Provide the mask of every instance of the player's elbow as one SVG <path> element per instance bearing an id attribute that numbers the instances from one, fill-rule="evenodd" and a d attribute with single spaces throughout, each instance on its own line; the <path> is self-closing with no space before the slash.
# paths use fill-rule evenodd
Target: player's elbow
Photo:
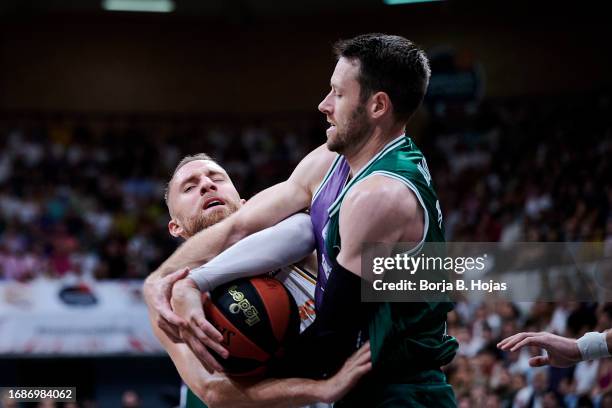
<path id="1" fill-rule="evenodd" d="M 231 403 L 227 399 L 223 398 L 221 394 L 213 387 L 207 387 L 203 387 L 196 393 L 205 404 L 209 408 L 227 408 L 231 407 Z"/>
<path id="2" fill-rule="evenodd" d="M 218 396 L 214 389 L 213 389 L 208 381 L 199 381 L 195 384 L 190 385 L 190 388 L 193 393 L 210 408 L 217 406 L 218 400 Z"/>
<path id="3" fill-rule="evenodd" d="M 221 408 L 230 407 L 231 401 L 224 397 L 217 386 L 218 382 L 216 380 L 207 378 L 201 378 L 194 384 L 190 385 L 190 387 L 193 392 L 199 399 L 205 403 L 208 408 Z"/>

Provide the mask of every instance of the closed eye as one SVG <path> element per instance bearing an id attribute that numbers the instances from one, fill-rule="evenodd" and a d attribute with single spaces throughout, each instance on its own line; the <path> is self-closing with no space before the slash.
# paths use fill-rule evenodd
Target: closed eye
<path id="1" fill-rule="evenodd" d="M 184 191 L 185 193 L 190 191 L 194 186 L 192 185 L 193 186 L 189 186 L 184 189 Z"/>

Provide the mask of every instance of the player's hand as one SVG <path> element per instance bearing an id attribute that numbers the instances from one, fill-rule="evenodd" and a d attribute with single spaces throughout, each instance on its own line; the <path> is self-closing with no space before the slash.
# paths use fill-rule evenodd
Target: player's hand
<path id="1" fill-rule="evenodd" d="M 575 339 L 571 339 L 544 332 L 525 332 L 516 334 L 505 339 L 496 345 L 502 350 L 514 352 L 526 346 L 535 346 L 540 347 L 546 350 L 547 355 L 533 357 L 529 359 L 530 366 L 535 367 L 550 365 L 556 367 L 569 367 L 581 361 L 581 354 Z"/>
<path id="2" fill-rule="evenodd" d="M 162 278 L 148 278 L 145 282 L 143 291 L 147 304 L 157 312 L 157 324 L 162 331 L 167 335 L 169 339 L 175 343 L 179 343 L 183 342 L 180 335 L 179 328 L 188 326 L 187 322 L 175 313 L 171 307 L 170 301 L 173 285 L 187 275 L 188 269 L 186 268 L 170 274 Z"/>
<path id="3" fill-rule="evenodd" d="M 326 380 L 320 381 L 317 385 L 317 399 L 322 402 L 331 403 L 337 401 L 346 395 L 351 388 L 353 388 L 362 377 L 371 370 L 372 366 L 371 359 L 370 342 L 368 341 L 350 357 L 346 361 L 340 370 L 332 377 Z"/>
<path id="4" fill-rule="evenodd" d="M 171 302 L 173 310 L 183 319 L 189 324 L 180 330 L 180 335 L 203 365 L 207 371 L 211 373 L 214 371 L 223 371 L 221 366 L 208 350 L 206 346 L 213 350 L 223 358 L 227 358 L 230 353 L 220 344 L 223 340 L 223 336 L 210 322 L 206 320 L 203 308 L 203 296 L 194 281 L 190 277 L 176 282 L 173 288 Z"/>

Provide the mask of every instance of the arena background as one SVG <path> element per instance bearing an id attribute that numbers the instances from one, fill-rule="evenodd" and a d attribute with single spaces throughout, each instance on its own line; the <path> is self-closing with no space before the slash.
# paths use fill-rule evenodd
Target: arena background
<path id="1" fill-rule="evenodd" d="M 447 1 L 389 7 L 375 0 L 287 2 L 242 0 L 237 2 L 176 0 L 176 11 L 169 14 L 104 12 L 97 1 L 1 1 L 0 7 L 0 385 L 76 385 L 81 407 L 135 406 L 135 391 L 143 408 L 177 405 L 179 377 L 151 337 L 139 290 L 142 281 L 178 244 L 168 236 L 162 190 L 176 162 L 185 154 L 204 151 L 224 164 L 244 198 L 284 178 L 307 151 L 325 141 L 325 119 L 315 108 L 327 91 L 334 62 L 330 46 L 335 40 L 370 31 L 400 34 L 423 46 L 432 58 L 433 75 L 430 96 L 409 126 L 409 132 L 426 155 L 444 211 L 449 241 L 605 241 L 612 251 L 611 118 L 609 20 L 597 2 L 551 3 Z M 497 338 L 525 329 L 547 330 L 570 336 L 612 326 L 612 307 L 600 304 L 563 304 L 501 305 L 494 307 L 462 303 L 450 318 L 450 331 L 462 342 L 459 354 L 446 370 L 462 406 L 513 406 L 521 389 L 553 390 L 548 399 L 559 406 L 592 406 L 612 385 L 612 366 L 609 360 L 565 370 L 532 370 L 524 365 L 529 352 L 507 356 L 491 348 Z"/>

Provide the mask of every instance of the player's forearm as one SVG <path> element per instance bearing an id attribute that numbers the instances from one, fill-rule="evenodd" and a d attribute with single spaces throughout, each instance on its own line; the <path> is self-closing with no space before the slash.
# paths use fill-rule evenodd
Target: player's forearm
<path id="1" fill-rule="evenodd" d="M 315 240 L 310 217 L 306 214 L 300 213 L 292 216 L 271 227 L 253 234 L 238 242 L 220 254 L 208 263 L 192 270 L 189 276 L 197 285 L 202 292 L 210 291 L 220 285 L 239 278 L 258 275 L 269 272 L 294 263 L 304 258 L 314 250 Z"/>
<path id="2" fill-rule="evenodd" d="M 181 245 L 175 251 L 154 273 L 152 279 L 163 277 L 173 272 L 186 267 L 194 268 L 207 262 L 219 253 L 248 234 L 246 230 L 241 228 L 240 219 L 237 213 L 225 220 L 201 231 L 190 238 Z"/>
<path id="3" fill-rule="evenodd" d="M 211 408 L 286 408 L 301 407 L 320 401 L 317 381 L 299 378 L 277 379 L 266 379 L 254 384 L 244 385 L 225 378 L 219 378 L 209 382 L 207 389 L 201 397 Z"/>

